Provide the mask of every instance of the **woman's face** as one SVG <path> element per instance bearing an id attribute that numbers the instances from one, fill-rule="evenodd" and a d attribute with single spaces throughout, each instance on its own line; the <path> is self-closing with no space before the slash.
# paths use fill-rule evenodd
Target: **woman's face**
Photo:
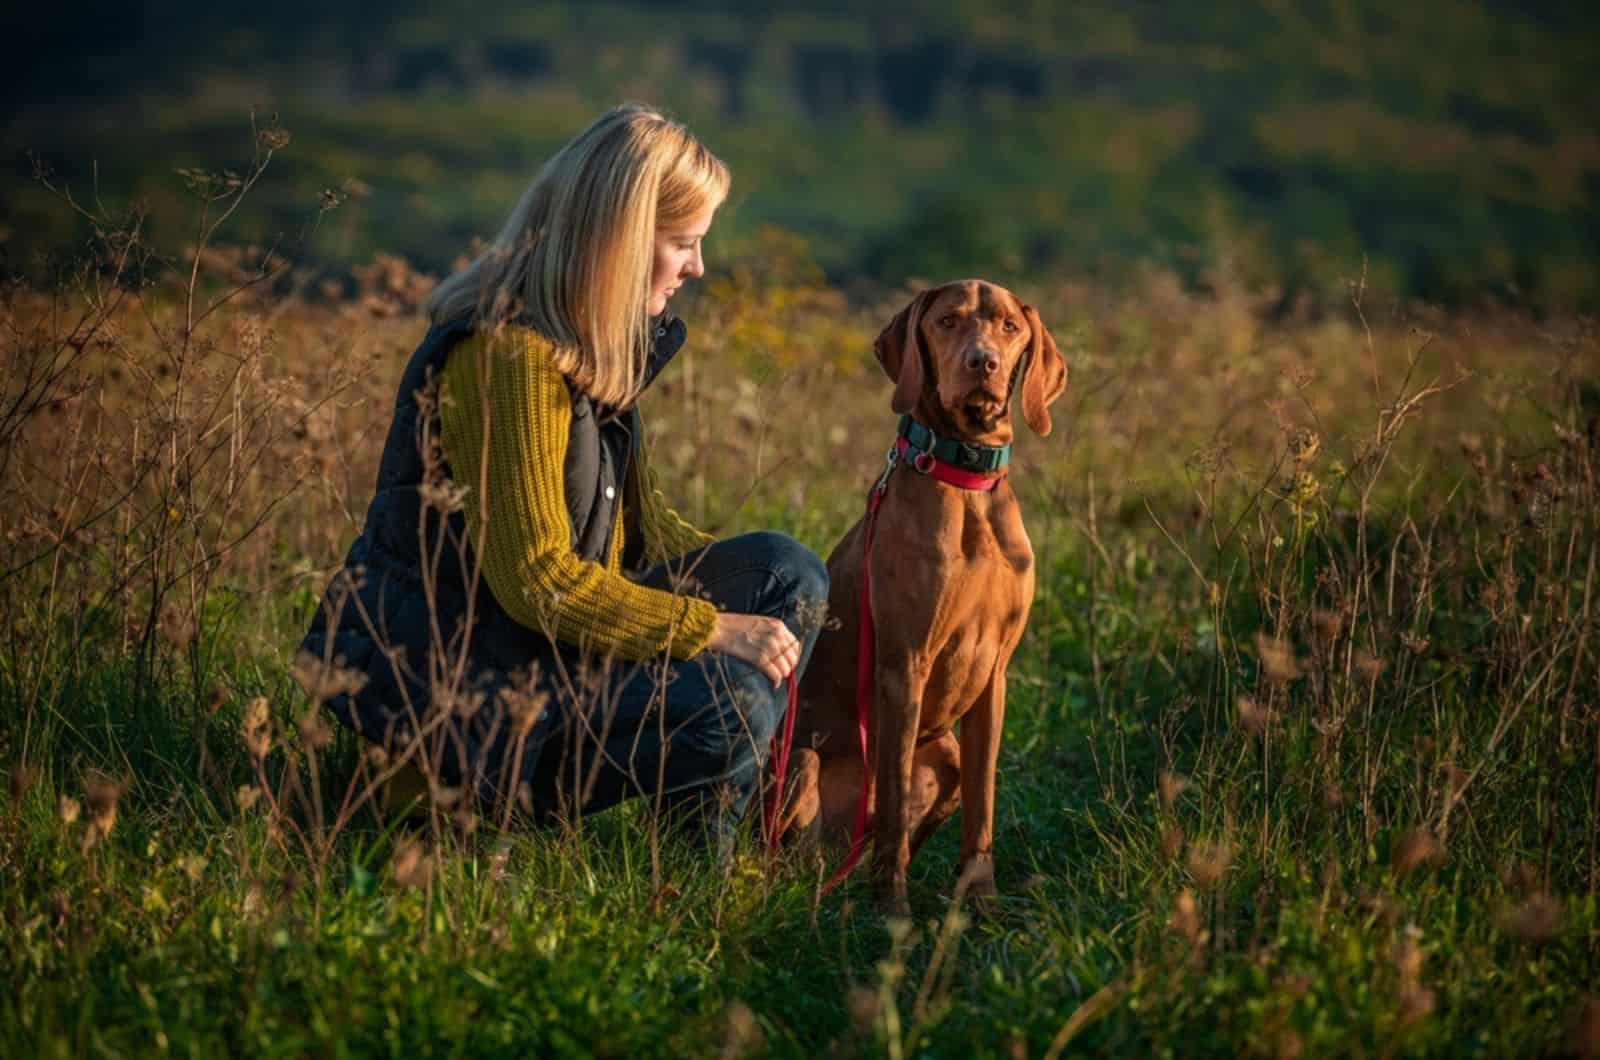
<path id="1" fill-rule="evenodd" d="M 657 227 L 654 242 L 654 260 L 646 309 L 651 317 L 664 312 L 668 301 L 686 279 L 700 277 L 704 272 L 701 250 L 702 241 L 712 222 L 716 207 L 709 207 L 679 224 Z"/>

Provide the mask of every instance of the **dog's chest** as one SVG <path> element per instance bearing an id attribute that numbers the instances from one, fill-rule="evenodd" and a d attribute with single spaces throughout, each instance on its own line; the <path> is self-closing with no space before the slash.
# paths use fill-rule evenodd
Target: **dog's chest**
<path id="1" fill-rule="evenodd" d="M 1032 550 L 1018 519 L 971 520 L 962 529 L 960 548 L 945 557 L 946 582 L 938 603 L 931 648 L 932 659 L 921 705 L 919 729 L 926 734 L 950 727 L 972 707 L 988 687 L 997 669 L 1005 667 L 1025 624 L 1031 600 L 1033 583 Z"/>

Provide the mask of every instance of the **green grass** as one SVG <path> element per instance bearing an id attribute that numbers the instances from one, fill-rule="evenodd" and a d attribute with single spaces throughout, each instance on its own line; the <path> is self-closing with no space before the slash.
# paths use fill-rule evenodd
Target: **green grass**
<path id="1" fill-rule="evenodd" d="M 1278 320 L 1272 296 L 1220 273 L 1202 295 L 1151 269 L 1131 296 L 1073 284 L 1029 291 L 1073 367 L 1051 438 L 1019 437 L 1014 475 L 1040 574 L 1028 631 L 1011 669 L 995 828 L 999 901 L 980 911 L 951 902 L 959 827 L 948 824 L 912 864 L 910 921 L 885 920 L 862 879 L 819 896 L 823 863 L 797 851 L 770 860 L 749 837 L 727 870 L 653 829 L 637 804 L 554 830 L 396 826 L 365 805 L 334 835 L 320 827 L 363 757 L 348 733 L 325 746 L 288 654 L 364 508 L 399 369 L 422 331 L 406 291 L 365 280 L 360 302 L 336 305 L 252 287 L 188 329 L 182 279 L 154 270 L 155 287 L 117 284 L 103 258 L 73 286 L 5 295 L 0 495 L 6 622 L 0 642 L 0 873 L 0 1055 L 1061 1055 L 1519 1055 L 1600 1049 L 1600 883 L 1596 623 L 1600 570 L 1600 386 L 1592 325 L 1503 315 L 1452 317 L 1417 305 Z M 646 398 L 657 471 L 682 511 L 719 534 L 775 526 L 826 552 L 858 514 L 893 422 L 868 343 L 903 296 L 865 305 L 830 289 L 789 239 L 767 232 L 760 266 L 713 275 L 691 307 L 692 343 Z M 271 749 L 257 772 L 243 719 L 257 696 L 269 703 Z M 234 265 L 206 260 L 201 307 Z"/>
<path id="2" fill-rule="evenodd" d="M 1074 1049 L 1180 1055 L 1281 1051 L 1292 1032 L 1309 1052 L 1522 1055 L 1560 1042 L 1596 966 L 1597 910 L 1581 864 L 1546 861 L 1532 871 L 1570 899 L 1559 934 L 1541 945 L 1519 940 L 1500 918 L 1518 900 L 1497 859 L 1581 856 L 1591 762 L 1545 776 L 1541 763 L 1507 762 L 1440 864 L 1397 877 L 1390 848 L 1414 817 L 1415 774 L 1428 768 L 1411 727 L 1395 737 L 1370 839 L 1359 806 L 1324 810 L 1293 774 L 1315 769 L 1314 730 L 1284 722 L 1274 775 L 1205 698 L 1216 680 L 1244 681 L 1182 632 L 1202 627 L 1206 609 L 1167 600 L 1136 553 L 1098 590 L 1099 652 L 1109 675 L 1097 693 L 1085 653 L 1088 591 L 1079 554 L 1061 558 L 1048 575 L 1014 678 L 999 780 L 996 855 L 1004 897 L 988 915 L 969 921 L 949 902 L 958 830 L 951 824 L 913 865 L 913 921 L 886 925 L 860 881 L 818 901 L 817 866 L 793 855 L 770 863 L 751 841 L 728 874 L 670 840 L 655 872 L 642 810 L 633 806 L 585 821 L 574 831 L 444 837 L 427 886 L 401 887 L 390 868 L 395 837 L 365 816 L 336 843 L 319 882 L 307 861 L 271 838 L 266 810 L 238 811 L 200 782 L 190 719 L 202 708 L 171 687 L 133 704 L 131 674 L 97 662 L 46 723 L 44 777 L 7 807 L 0 830 L 6 979 L 17 987 L 0 1004 L 0 1038 L 10 1055 L 306 1055 L 700 1055 L 765 1047 L 772 1054 L 1037 1055 L 1095 992 L 1116 985 L 1116 1001 L 1074 1040 Z M 1195 836 L 1232 835 L 1234 861 L 1216 893 L 1199 892 L 1205 942 L 1174 935 L 1166 923 L 1189 870 L 1161 855 L 1161 827 L 1174 820 Z M 107 841 L 80 851 L 84 823 L 62 824 L 57 800 L 82 795 L 78 775 L 91 764 L 135 777 Z M 1395 950 L 1409 938 L 1420 948 L 1432 1011 L 1403 1026 Z M 1164 808 L 1155 784 L 1166 740 L 1193 785 Z M 1445 681 L 1437 711 L 1472 714 L 1472 681 Z M 257 684 L 273 666 L 220 675 L 241 694 L 288 691 Z M 232 709 L 206 722 L 211 747 L 229 743 Z M 322 753 L 335 776 L 353 762 L 349 739 Z M 1447 727 L 1469 745 L 1482 734 L 1471 719 Z M 244 757 L 234 751 L 231 783 L 250 779 Z"/>

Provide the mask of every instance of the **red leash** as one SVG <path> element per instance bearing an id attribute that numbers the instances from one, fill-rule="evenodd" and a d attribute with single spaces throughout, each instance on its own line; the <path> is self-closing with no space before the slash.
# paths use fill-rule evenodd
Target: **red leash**
<path id="1" fill-rule="evenodd" d="M 893 467 L 892 462 L 880 478 L 869 497 L 862 563 L 862 584 L 859 613 L 858 662 L 856 698 L 857 712 L 857 734 L 863 772 L 850 846 L 843 862 L 821 889 L 824 894 L 833 889 L 847 877 L 859 863 L 865 850 L 871 768 L 868 750 L 868 728 L 875 670 L 875 634 L 870 594 L 870 558 L 877 514 L 887 487 L 890 472 Z"/>
<path id="2" fill-rule="evenodd" d="M 767 801 L 765 817 L 765 828 L 768 849 L 775 850 L 778 844 L 778 820 L 782 807 L 785 778 L 793 740 L 793 734 L 798 698 L 798 681 L 792 672 L 785 680 L 787 696 L 787 707 L 780 734 L 776 738 L 777 746 L 773 760 L 774 770 L 774 784 Z"/>
<path id="3" fill-rule="evenodd" d="M 852 872 L 861 859 L 865 844 L 870 766 L 868 755 L 868 718 L 873 689 L 875 639 L 870 600 L 870 553 L 878 509 L 887 487 L 892 461 L 874 487 L 869 497 L 863 560 L 857 683 L 857 732 L 863 775 L 850 848 L 843 863 L 823 887 L 823 894 L 832 889 Z M 794 717 L 797 712 L 797 683 L 792 673 L 787 679 L 789 702 L 774 759 L 774 784 L 766 809 L 766 833 L 768 849 L 776 849 L 779 837 L 777 827 L 782 804 L 783 786 L 792 745 Z"/>
<path id="4" fill-rule="evenodd" d="M 902 461 L 909 445 L 903 436 L 889 454 L 887 466 L 869 494 L 862 563 L 856 699 L 857 713 L 857 734 L 863 772 L 850 846 L 843 862 L 821 889 L 824 894 L 836 887 L 857 867 L 865 851 L 871 765 L 868 750 L 868 730 L 875 670 L 875 635 L 870 592 L 870 557 L 878 512 L 895 465 Z M 783 787 L 792 744 L 798 685 L 793 673 L 787 679 L 788 707 L 774 757 L 774 785 L 766 810 L 766 832 L 769 849 L 776 849 L 778 841 L 777 824 L 782 805 Z M 1004 471 L 992 476 L 968 471 L 933 458 L 929 452 L 919 452 L 910 462 L 915 470 L 962 489 L 993 492 L 1004 477 Z"/>

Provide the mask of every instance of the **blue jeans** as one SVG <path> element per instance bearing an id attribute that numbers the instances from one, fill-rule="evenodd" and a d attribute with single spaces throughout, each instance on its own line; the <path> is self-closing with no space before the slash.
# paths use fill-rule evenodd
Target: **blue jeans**
<path id="1" fill-rule="evenodd" d="M 562 718 L 543 746 L 530 785 L 537 816 L 545 818 L 595 812 L 634 796 L 649 797 L 694 840 L 710 839 L 725 847 L 760 787 L 762 771 L 787 707 L 787 695 L 754 666 L 734 656 L 707 649 L 693 659 L 614 664 Z M 720 541 L 647 570 L 636 580 L 642 585 L 705 596 L 726 612 L 766 615 L 782 619 L 802 645 L 796 681 L 807 663 L 824 619 L 828 589 L 828 570 L 815 553 L 783 533 L 755 532 Z"/>

